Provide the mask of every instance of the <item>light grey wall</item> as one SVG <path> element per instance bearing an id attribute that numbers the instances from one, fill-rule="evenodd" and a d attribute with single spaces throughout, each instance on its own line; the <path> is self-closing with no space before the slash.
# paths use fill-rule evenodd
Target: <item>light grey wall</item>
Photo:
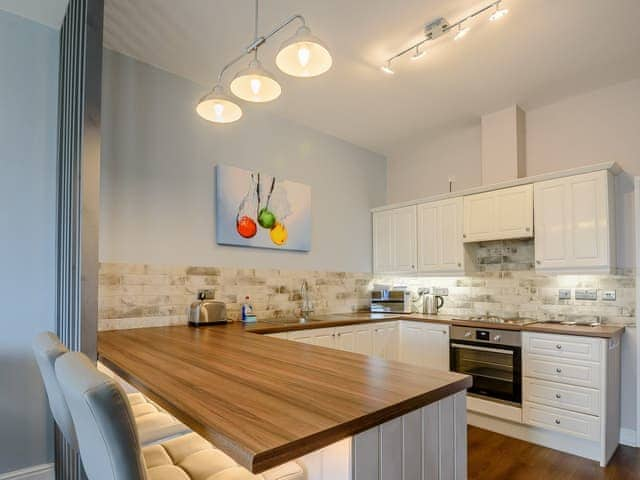
<path id="1" fill-rule="evenodd" d="M 480 185 L 482 180 L 481 163 L 481 132 L 479 123 L 437 134 L 433 132 L 415 137 L 400 144 L 388 156 L 388 167 L 387 194 L 389 202 L 399 202 L 449 192 L 448 180 L 450 176 L 455 176 L 454 191 L 462 190 Z"/>
<path id="2" fill-rule="evenodd" d="M 56 155 L 58 31 L 4 12 L 0 12 L 0 267 L 0 302 L 2 306 L 0 344 L 0 474 L 33 465 L 48 463 L 53 460 L 52 425 L 38 371 L 31 353 L 30 344 L 33 336 L 40 331 L 54 330 L 56 181 Z"/>
<path id="3" fill-rule="evenodd" d="M 201 119 L 195 112 L 195 105 L 206 89 L 191 82 L 112 51 L 105 50 L 103 76 L 101 218 L 100 259 L 104 262 L 117 262 L 191 265 L 216 265 L 232 267 L 364 271 L 371 271 L 371 230 L 369 208 L 386 203 L 386 161 L 384 157 L 324 134 L 267 113 L 268 106 L 244 105 L 244 117 L 238 122 L 228 125 L 214 125 Z M 221 246 L 216 245 L 214 227 L 214 166 L 218 163 L 253 169 L 311 185 L 312 199 L 312 244 L 310 253 L 300 253 Z M 285 91 L 280 101 L 287 101 Z"/>

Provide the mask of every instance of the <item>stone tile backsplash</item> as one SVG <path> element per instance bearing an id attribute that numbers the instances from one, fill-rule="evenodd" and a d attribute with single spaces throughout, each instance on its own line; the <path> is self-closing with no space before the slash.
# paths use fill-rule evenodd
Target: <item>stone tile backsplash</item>
<path id="1" fill-rule="evenodd" d="M 605 323 L 633 324 L 635 320 L 635 279 L 631 273 L 616 275 L 543 275 L 535 272 L 533 240 L 512 240 L 472 244 L 467 246 L 467 254 L 473 265 L 467 265 L 468 276 L 458 277 L 431 277 L 409 276 L 404 277 L 375 275 L 372 283 L 388 285 L 405 285 L 412 291 L 416 309 L 420 309 L 420 300 L 417 294 L 418 288 L 445 287 L 450 291 L 441 313 L 466 316 L 488 314 L 509 317 L 529 317 L 542 321 L 572 317 L 599 316 Z M 598 301 L 574 300 L 575 288 L 598 289 Z M 606 301 L 601 299 L 602 290 L 616 290 L 616 301 Z M 558 300 L 558 289 L 571 289 L 571 300 Z"/>
<path id="2" fill-rule="evenodd" d="M 512 317 L 532 317 L 539 320 L 562 319 L 573 316 L 598 316 L 606 323 L 633 325 L 635 312 L 635 280 L 633 275 L 543 275 L 535 272 L 532 240 L 481 243 L 468 246 L 468 275 L 456 277 L 395 276 L 357 273 L 310 271 L 292 271 L 272 269 L 242 269 L 201 266 L 173 266 L 109 263 L 100 264 L 99 325 L 100 330 L 179 324 L 186 324 L 189 306 L 201 289 L 213 289 L 217 300 L 226 302 L 230 319 L 239 320 L 242 301 L 248 295 L 259 319 L 297 316 L 301 303 L 299 291 L 302 280 L 307 280 L 316 313 L 340 313 L 369 308 L 369 291 L 374 284 L 407 286 L 414 294 L 414 309 L 421 309 L 417 289 L 425 287 L 446 287 L 450 291 L 441 313 L 466 316 L 488 314 Z M 595 288 L 599 292 L 597 301 L 574 300 L 574 288 Z M 606 301 L 601 299 L 602 290 L 616 290 L 616 301 Z M 571 300 L 558 300 L 558 291 L 561 287 L 572 290 Z"/>
<path id="3" fill-rule="evenodd" d="M 215 299 L 226 302 L 229 319 L 238 320 L 244 297 L 248 295 L 259 320 L 297 315 L 301 304 L 300 287 L 303 280 L 307 280 L 315 312 L 320 314 L 347 312 L 368 307 L 368 286 L 372 275 L 355 273 L 308 271 L 291 271 L 272 269 L 239 269 L 223 267 L 189 266 L 171 266 L 115 263 L 102 263 L 100 269 L 99 314 L 99 330 L 180 324 L 187 324 L 189 305 L 195 300 L 200 289 L 214 289 Z"/>

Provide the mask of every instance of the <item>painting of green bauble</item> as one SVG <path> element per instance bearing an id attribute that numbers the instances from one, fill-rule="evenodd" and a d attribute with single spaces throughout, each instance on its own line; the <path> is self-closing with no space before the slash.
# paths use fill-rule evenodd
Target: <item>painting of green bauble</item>
<path id="1" fill-rule="evenodd" d="M 258 219 L 259 225 L 266 229 L 271 229 L 276 223 L 276 217 L 271 211 L 266 208 L 262 208 L 259 213 Z"/>

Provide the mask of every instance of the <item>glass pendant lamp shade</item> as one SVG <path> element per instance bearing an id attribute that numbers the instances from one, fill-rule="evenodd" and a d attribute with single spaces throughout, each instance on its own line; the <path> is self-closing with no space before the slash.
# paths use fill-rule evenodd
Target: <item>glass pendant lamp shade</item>
<path id="1" fill-rule="evenodd" d="M 213 90 L 201 99 L 196 108 L 197 113 L 203 118 L 214 123 L 230 123 L 236 121 L 242 117 L 242 111 L 239 105 L 234 102 L 232 98 L 225 94 L 223 87 L 220 85 L 216 85 Z"/>
<path id="2" fill-rule="evenodd" d="M 280 96 L 282 90 L 280 85 L 270 73 L 263 68 L 259 60 L 253 59 L 247 68 L 237 73 L 230 85 L 231 92 L 236 96 L 247 101 L 261 103 L 268 102 L 274 100 Z"/>
<path id="3" fill-rule="evenodd" d="M 310 29 L 305 26 L 301 26 L 294 35 L 283 43 L 276 57 L 276 63 L 279 69 L 285 73 L 297 77 L 314 77 L 323 74 L 331 68 L 332 62 L 332 58 L 326 46 L 316 37 L 312 35 Z"/>

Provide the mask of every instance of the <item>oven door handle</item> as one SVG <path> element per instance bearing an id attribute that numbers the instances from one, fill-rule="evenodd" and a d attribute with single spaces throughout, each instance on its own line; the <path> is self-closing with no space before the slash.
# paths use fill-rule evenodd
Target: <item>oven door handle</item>
<path id="1" fill-rule="evenodd" d="M 499 349 L 483 347 L 467 345 L 461 344 L 451 343 L 450 347 L 455 348 L 468 349 L 470 350 L 483 351 L 496 353 L 510 355 L 514 356 L 514 352 L 512 350 L 504 349 Z"/>

